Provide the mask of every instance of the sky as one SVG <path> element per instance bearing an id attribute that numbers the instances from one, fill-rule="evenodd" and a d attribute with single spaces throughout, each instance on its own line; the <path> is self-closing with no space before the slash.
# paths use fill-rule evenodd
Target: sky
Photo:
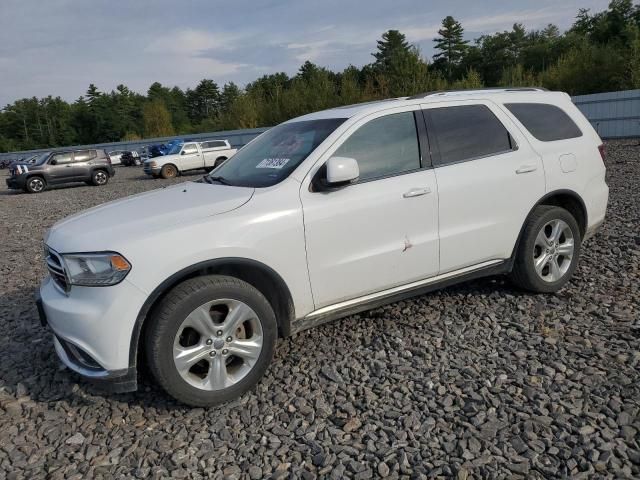
<path id="1" fill-rule="evenodd" d="M 120 83 L 143 94 L 155 80 L 167 86 L 194 87 L 202 78 L 211 78 L 220 85 L 232 80 L 241 86 L 262 75 L 282 71 L 293 75 L 305 60 L 339 71 L 350 64 L 360 66 L 371 62 L 377 41 L 385 30 L 398 29 L 428 58 L 433 54 L 433 40 L 444 16 L 451 15 L 463 24 L 466 39 L 472 40 L 483 34 L 510 29 L 515 22 L 521 22 L 529 29 L 555 24 L 563 30 L 571 25 L 579 8 L 589 8 L 595 12 L 606 8 L 608 0 L 467 1 L 449 0 L 323 0 L 314 2 L 301 0 L 107 0 L 0 0 L 0 105 L 11 103 L 18 98 L 53 95 L 72 101 L 84 94 L 90 82 L 96 84 L 101 91 L 110 91 Z"/>

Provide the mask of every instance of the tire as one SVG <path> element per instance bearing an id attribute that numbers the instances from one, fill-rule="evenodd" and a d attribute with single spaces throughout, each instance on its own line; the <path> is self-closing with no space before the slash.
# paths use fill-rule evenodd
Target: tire
<path id="1" fill-rule="evenodd" d="M 522 288 L 535 292 L 544 293 L 557 292 L 567 283 L 575 271 L 581 250 L 582 236 L 576 220 L 567 210 L 557 206 L 541 205 L 536 207 L 525 223 L 523 235 L 519 245 L 513 270 L 511 275 L 513 282 Z"/>
<path id="2" fill-rule="evenodd" d="M 158 383 L 170 395 L 179 401 L 188 405 L 205 407 L 220 404 L 238 397 L 256 385 L 270 364 L 273 354 L 277 337 L 277 324 L 274 312 L 266 298 L 256 289 L 247 283 L 234 277 L 212 275 L 193 278 L 182 283 L 168 293 L 151 315 L 145 336 L 145 349 L 150 370 Z M 187 360 L 180 361 L 180 355 Z M 242 321 L 234 321 L 235 316 Z M 190 356 L 185 355 L 189 348 Z"/>
<path id="3" fill-rule="evenodd" d="M 40 193 L 46 189 L 46 182 L 43 177 L 39 176 L 32 176 L 27 179 L 25 186 L 25 190 L 29 193 Z"/>
<path id="4" fill-rule="evenodd" d="M 92 185 L 97 186 L 103 186 L 107 184 L 109 180 L 109 176 L 107 172 L 101 169 L 97 169 L 92 172 L 91 181 Z"/>
<path id="5" fill-rule="evenodd" d="M 177 177 L 178 172 L 176 167 L 174 165 L 168 164 L 162 167 L 160 174 L 160 176 L 164 179 L 174 178 Z"/>

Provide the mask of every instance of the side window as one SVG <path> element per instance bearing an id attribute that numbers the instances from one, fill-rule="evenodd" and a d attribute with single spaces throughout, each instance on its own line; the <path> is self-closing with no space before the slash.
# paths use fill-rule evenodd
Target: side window
<path id="1" fill-rule="evenodd" d="M 183 146 L 182 152 L 185 154 L 191 154 L 199 152 L 195 143 L 188 143 Z"/>
<path id="2" fill-rule="evenodd" d="M 556 106 L 548 104 L 534 103 L 510 103 L 504 105 L 536 139 L 546 142 L 581 137 L 582 133 L 578 126 L 572 120 L 563 110 Z"/>
<path id="3" fill-rule="evenodd" d="M 462 106 L 443 107 L 424 110 L 431 117 L 431 129 L 436 139 L 439 151 L 439 165 L 443 165 L 504 152 L 511 150 L 513 146 L 512 140 L 507 130 L 486 105 L 466 105 Z"/>
<path id="4" fill-rule="evenodd" d="M 413 112 L 403 112 L 405 113 L 392 114 L 372 120 L 359 128 L 343 143 L 333 155 L 353 158 L 357 160 L 360 172 L 360 181 L 372 179 L 414 170 L 420 168 L 420 154 L 416 126 Z"/>
<path id="5" fill-rule="evenodd" d="M 87 161 L 91 159 L 96 157 L 96 151 L 94 150 L 82 150 L 84 151 L 79 151 L 75 152 L 75 162 L 80 162 Z"/>
<path id="6" fill-rule="evenodd" d="M 210 147 L 215 148 L 219 148 L 226 147 L 226 143 L 223 141 L 212 141 L 214 142 L 210 142 Z"/>
<path id="7" fill-rule="evenodd" d="M 57 164 L 67 164 L 73 162 L 73 153 L 71 152 L 61 152 L 63 153 L 58 153 L 53 155 L 51 159 L 51 160 L 55 160 L 56 165 Z"/>

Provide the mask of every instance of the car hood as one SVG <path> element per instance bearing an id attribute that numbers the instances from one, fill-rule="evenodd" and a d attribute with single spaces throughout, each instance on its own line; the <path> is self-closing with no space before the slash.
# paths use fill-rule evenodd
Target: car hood
<path id="1" fill-rule="evenodd" d="M 254 192 L 254 188 L 238 187 L 193 182 L 189 182 L 136 195 L 94 207 L 60 221 L 51 228 L 45 240 L 50 247 L 61 253 L 89 251 L 117 250 L 119 245 L 126 245 L 130 241 L 136 241 L 144 237 L 150 237 L 162 230 L 171 229 L 177 225 L 224 213 L 238 208 L 250 200 Z"/>

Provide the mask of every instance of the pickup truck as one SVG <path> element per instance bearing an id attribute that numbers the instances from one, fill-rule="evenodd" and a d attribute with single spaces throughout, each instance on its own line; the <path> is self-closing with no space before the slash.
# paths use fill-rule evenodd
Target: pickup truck
<path id="1" fill-rule="evenodd" d="M 203 169 L 207 171 L 211 171 L 236 153 L 237 149 L 232 148 L 227 140 L 212 140 L 203 142 L 187 142 L 183 144 L 174 145 L 172 149 L 165 155 L 146 160 L 144 163 L 144 172 L 154 177 L 173 178 L 182 173 L 193 170 Z"/>

